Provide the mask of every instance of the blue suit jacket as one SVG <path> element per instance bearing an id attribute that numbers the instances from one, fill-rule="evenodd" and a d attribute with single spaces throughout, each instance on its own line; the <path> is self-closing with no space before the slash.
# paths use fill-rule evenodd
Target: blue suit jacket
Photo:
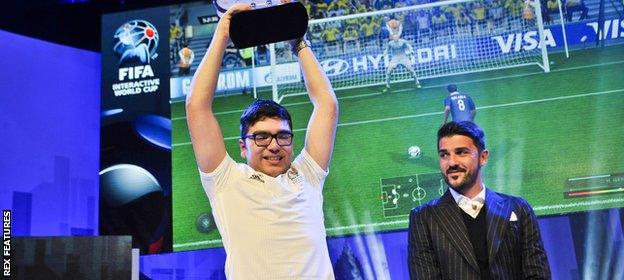
<path id="1" fill-rule="evenodd" d="M 459 207 L 448 190 L 440 199 L 434 200 L 411 211 L 408 236 L 408 264 L 411 279 L 481 279 L 480 273 L 475 254 L 466 229 Z M 550 271 L 546 254 L 542 243 L 536 218 L 532 208 L 524 199 L 499 193 L 486 189 L 486 208 L 487 244 L 490 275 L 493 279 L 550 279 Z M 518 221 L 510 221 L 513 212 Z"/>

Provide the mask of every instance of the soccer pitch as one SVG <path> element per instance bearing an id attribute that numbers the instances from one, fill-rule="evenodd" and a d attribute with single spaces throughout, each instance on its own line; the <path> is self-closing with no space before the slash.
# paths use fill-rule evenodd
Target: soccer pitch
<path id="1" fill-rule="evenodd" d="M 441 182 L 437 163 L 436 133 L 443 120 L 443 101 L 447 94 L 445 87 L 448 83 L 457 83 L 460 91 L 471 95 L 477 106 L 476 122 L 485 130 L 490 159 L 484 170 L 484 182 L 490 189 L 524 197 L 533 205 L 537 215 L 548 215 L 624 206 L 624 85 L 624 45 L 572 52 L 569 60 L 560 54 L 551 55 L 551 73 L 545 73 L 537 66 L 526 67 L 422 80 L 423 89 L 415 89 L 412 82 L 394 84 L 391 93 L 380 94 L 382 87 L 370 87 L 336 92 L 340 103 L 340 119 L 330 172 L 324 187 L 325 225 L 329 236 L 407 228 L 410 209 L 440 195 L 447 188 Z M 172 171 L 174 251 L 222 246 L 218 232 L 199 216 L 210 211 L 208 200 L 202 188 L 187 128 L 183 103 L 174 103 L 171 108 L 173 137 Z M 238 145 L 239 129 L 238 121 L 243 109 L 251 102 L 251 96 L 216 97 L 214 107 L 224 136 L 228 152 L 236 161 L 241 161 Z M 306 96 L 287 98 L 282 102 L 293 117 L 295 154 L 303 148 L 305 130 L 312 108 Z M 423 152 L 420 158 L 410 159 L 406 150 L 413 145 L 419 146 Z M 206 233 L 197 229 L 209 229 Z M 268 93 L 261 98 L 270 98 Z"/>

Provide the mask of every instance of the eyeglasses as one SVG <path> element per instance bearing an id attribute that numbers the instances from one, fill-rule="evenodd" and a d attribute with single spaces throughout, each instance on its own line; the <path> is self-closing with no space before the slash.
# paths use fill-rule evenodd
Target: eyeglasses
<path id="1" fill-rule="evenodd" d="M 262 147 L 268 147 L 274 138 L 279 146 L 290 146 L 292 143 L 293 133 L 289 132 L 280 132 L 276 134 L 272 134 L 264 132 L 260 132 L 245 136 L 244 138 L 251 138 L 257 146 Z"/>

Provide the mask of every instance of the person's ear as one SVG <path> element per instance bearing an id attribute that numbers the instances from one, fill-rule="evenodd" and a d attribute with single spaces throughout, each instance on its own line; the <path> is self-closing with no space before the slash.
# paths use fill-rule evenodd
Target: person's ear
<path id="1" fill-rule="evenodd" d="M 489 151 L 487 149 L 483 149 L 485 150 L 481 151 L 479 158 L 479 162 L 480 166 L 485 166 L 487 164 L 489 157 Z"/>
<path id="2" fill-rule="evenodd" d="M 239 139 L 239 142 L 240 154 L 243 159 L 246 159 L 246 151 L 247 149 L 246 144 L 244 139 Z"/>

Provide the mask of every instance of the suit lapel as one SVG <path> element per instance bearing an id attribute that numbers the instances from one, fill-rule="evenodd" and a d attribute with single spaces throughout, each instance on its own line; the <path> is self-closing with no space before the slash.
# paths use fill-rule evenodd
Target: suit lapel
<path id="1" fill-rule="evenodd" d="M 487 212 L 486 214 L 488 257 L 488 261 L 491 265 L 500 247 L 504 232 L 506 231 L 509 223 L 509 219 L 511 215 L 511 204 L 505 199 L 494 192 L 486 188 L 486 203 L 485 203 Z"/>
<path id="2" fill-rule="evenodd" d="M 479 269 L 473 247 L 467 233 L 467 229 L 465 225 L 460 211 L 462 211 L 457 205 L 449 191 L 447 191 L 440 199 L 437 206 L 441 211 L 432 211 L 435 218 L 440 227 L 448 237 L 452 244 L 475 270 L 479 272 Z"/>

